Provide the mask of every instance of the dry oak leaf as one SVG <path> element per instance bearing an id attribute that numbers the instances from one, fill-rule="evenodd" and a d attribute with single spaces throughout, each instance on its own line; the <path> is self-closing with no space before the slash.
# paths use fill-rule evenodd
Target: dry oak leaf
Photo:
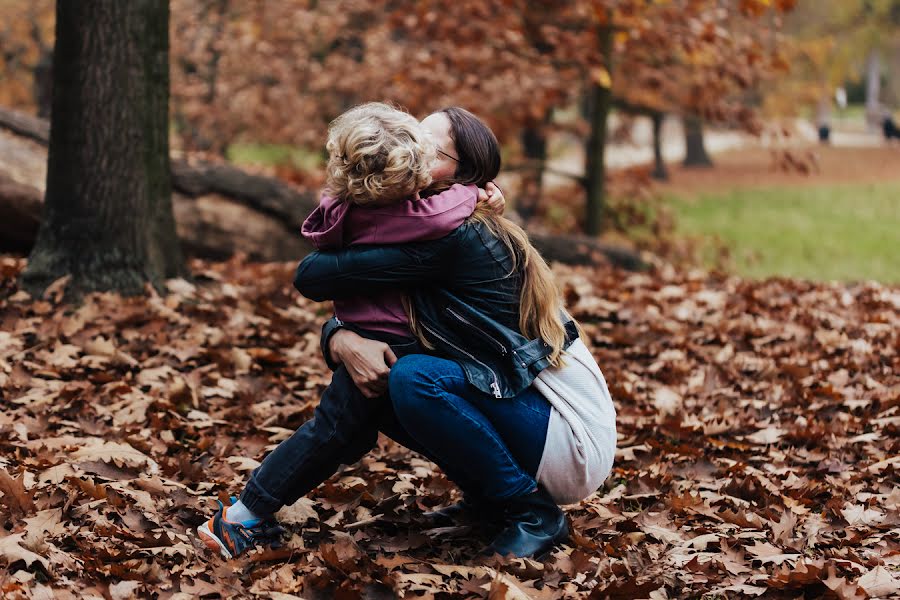
<path id="1" fill-rule="evenodd" d="M 141 585 L 140 581 L 127 580 L 111 584 L 109 587 L 110 598 L 113 600 L 129 600 L 136 597 L 136 591 Z"/>
<path id="2" fill-rule="evenodd" d="M 24 539 L 24 533 L 20 533 L 0 538 L 0 557 L 6 559 L 8 565 L 20 560 L 24 561 L 29 567 L 36 562 L 41 564 L 45 570 L 50 571 L 49 563 L 45 558 L 29 550 L 22 546 Z"/>
<path id="3" fill-rule="evenodd" d="M 871 526 L 879 524 L 885 519 L 885 515 L 878 510 L 868 509 L 861 505 L 849 505 L 840 512 L 850 526 L 858 525 Z"/>
<path id="4" fill-rule="evenodd" d="M 860 577 L 856 582 L 859 587 L 863 588 L 868 595 L 874 597 L 889 597 L 900 594 L 900 579 L 896 578 L 889 570 L 879 565 Z"/>
<path id="5" fill-rule="evenodd" d="M 822 581 L 836 596 L 842 600 L 862 600 L 868 596 L 857 584 L 848 582 L 845 578 L 838 577 L 833 565 L 829 565 L 828 578 Z"/>
<path id="6" fill-rule="evenodd" d="M 529 596 L 516 585 L 511 577 L 501 572 L 497 572 L 491 583 L 488 595 L 488 600 L 529 600 Z"/>
<path id="7" fill-rule="evenodd" d="M 35 516 L 24 519 L 27 526 L 23 542 L 25 546 L 33 550 L 37 550 L 46 537 L 53 537 L 61 535 L 66 532 L 66 527 L 61 523 L 62 519 L 62 509 L 58 508 L 53 508 L 38 512 Z"/>
<path id="8" fill-rule="evenodd" d="M 112 462 L 119 466 L 145 467 L 151 475 L 159 472 L 159 466 L 154 460 L 127 444 L 105 441 L 95 438 L 89 438 L 81 448 L 72 454 L 73 458 L 81 460 L 98 460 L 106 462 Z"/>
<path id="9" fill-rule="evenodd" d="M 779 428 L 772 426 L 767 427 L 767 428 L 759 430 L 753 434 L 744 437 L 746 440 L 755 444 L 764 445 L 774 444 L 778 442 L 784 434 L 786 432 Z"/>
<path id="10" fill-rule="evenodd" d="M 771 528 L 776 542 L 787 542 L 791 540 L 797 523 L 797 518 L 792 511 L 786 510 L 782 515 L 780 519 L 777 523 L 773 523 Z"/>
<path id="11" fill-rule="evenodd" d="M 291 505 L 285 506 L 277 512 L 277 519 L 279 523 L 293 525 L 301 525 L 310 520 L 316 520 L 320 518 L 315 508 L 315 502 L 309 498 L 301 497 L 298 501 Z"/>
<path id="12" fill-rule="evenodd" d="M 683 402 L 682 397 L 670 388 L 666 387 L 661 387 L 656 390 L 653 399 L 653 404 L 661 414 L 667 415 L 676 414 L 679 410 Z"/>
<path id="13" fill-rule="evenodd" d="M 0 502 L 8 507 L 13 514 L 24 515 L 32 513 L 35 509 L 32 499 L 24 485 L 24 470 L 18 479 L 13 478 L 5 469 L 0 468 L 0 491 L 2 495 Z"/>
<path id="14" fill-rule="evenodd" d="M 801 554 L 797 553 L 785 553 L 780 549 L 772 545 L 765 542 L 755 542 L 754 545 L 746 548 L 753 555 L 764 564 L 771 562 L 779 565 L 786 561 L 795 561 L 801 559 Z"/>

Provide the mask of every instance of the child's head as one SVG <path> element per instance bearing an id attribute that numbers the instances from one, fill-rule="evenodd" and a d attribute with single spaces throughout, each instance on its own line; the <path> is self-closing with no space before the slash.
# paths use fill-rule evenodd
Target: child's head
<path id="1" fill-rule="evenodd" d="M 368 103 L 350 109 L 330 124 L 326 148 L 329 154 L 326 187 L 335 196 L 360 205 L 395 201 L 412 196 L 431 182 L 430 168 L 435 157 L 434 145 L 418 121 L 409 114 L 382 103 Z"/>

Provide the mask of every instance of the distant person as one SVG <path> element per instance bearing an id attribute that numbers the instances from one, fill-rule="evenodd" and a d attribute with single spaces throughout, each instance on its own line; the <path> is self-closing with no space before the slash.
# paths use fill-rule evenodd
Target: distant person
<path id="1" fill-rule="evenodd" d="M 816 109 L 816 119 L 818 139 L 821 144 L 829 144 L 830 142 L 832 107 L 831 98 L 825 97 L 820 100 Z"/>
<path id="2" fill-rule="evenodd" d="M 887 142 L 891 142 L 893 140 L 900 140 L 900 129 L 894 119 L 892 114 L 886 113 L 882 122 L 882 129 L 884 137 Z"/>
<path id="3" fill-rule="evenodd" d="M 846 109 L 848 104 L 848 99 L 846 89 L 843 87 L 838 87 L 835 92 L 835 101 L 839 108 L 842 110 Z"/>

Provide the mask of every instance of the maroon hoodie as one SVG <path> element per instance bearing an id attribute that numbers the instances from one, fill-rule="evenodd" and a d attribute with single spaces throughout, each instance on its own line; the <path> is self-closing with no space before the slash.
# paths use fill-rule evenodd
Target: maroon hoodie
<path id="1" fill-rule="evenodd" d="M 473 213 L 478 196 L 478 187 L 455 184 L 443 192 L 426 198 L 404 200 L 385 206 L 360 206 L 323 194 L 319 205 L 303 223 L 301 233 L 317 250 L 334 250 L 355 244 L 393 244 L 438 239 L 450 233 L 464 222 Z M 399 291 L 387 291 L 377 294 L 366 294 L 334 302 L 336 317 L 365 329 L 410 337 L 408 319 L 402 303 L 403 293 Z"/>

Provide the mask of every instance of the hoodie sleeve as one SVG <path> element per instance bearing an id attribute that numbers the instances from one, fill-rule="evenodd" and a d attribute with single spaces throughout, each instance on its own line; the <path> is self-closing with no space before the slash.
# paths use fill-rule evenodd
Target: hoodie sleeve
<path id="1" fill-rule="evenodd" d="M 302 225 L 300 234 L 318 250 L 334 250 L 342 248 L 345 242 L 344 235 L 344 224 L 349 208 L 349 203 L 341 201 L 333 197 L 323 194 L 320 199 L 319 205 L 311 212 Z"/>
<path id="2" fill-rule="evenodd" d="M 440 194 L 416 200 L 407 200 L 393 205 L 374 207 L 353 207 L 346 218 L 345 241 L 349 244 L 393 244 L 433 240 L 444 237 L 461 225 L 473 213 L 478 196 L 478 187 L 455 184 Z"/>

